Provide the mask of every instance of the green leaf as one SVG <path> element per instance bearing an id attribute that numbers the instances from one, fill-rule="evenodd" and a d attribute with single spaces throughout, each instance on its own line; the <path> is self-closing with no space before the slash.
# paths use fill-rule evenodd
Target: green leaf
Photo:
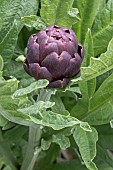
<path id="1" fill-rule="evenodd" d="M 55 143 L 59 144 L 60 148 L 63 149 L 68 149 L 66 148 L 70 147 L 70 143 L 69 138 L 62 134 L 58 134 L 56 135 L 52 135 L 52 141 Z"/>
<path id="2" fill-rule="evenodd" d="M 55 104 L 52 108 L 52 111 L 55 112 L 59 113 L 60 114 L 69 115 L 69 112 L 66 110 L 64 105 L 59 95 L 57 93 L 56 95 L 52 95 L 51 100 L 56 103 Z"/>
<path id="3" fill-rule="evenodd" d="M 5 145 L 2 143 L 0 143 L 0 156 L 1 154 L 4 161 L 8 166 L 9 164 L 9 168 L 10 166 L 12 170 L 16 170 L 16 162 L 14 157 L 12 153 L 10 147 L 9 149 L 9 145 L 8 147 L 5 143 Z"/>
<path id="4" fill-rule="evenodd" d="M 21 17 L 26 16 L 24 15 L 28 15 L 37 14 L 38 4 L 37 0 L 33 0 L 31 3 L 31 0 L 15 0 L 15 2 L 12 0 L 8 0 L 10 1 L 4 0 L 5 1 L 0 0 L 0 20 L 0 53 L 2 56 L 4 60 L 4 63 L 7 64 L 11 59 L 14 53 L 14 51 L 16 44 L 19 32 L 21 30 L 22 26 L 20 22 Z"/>
<path id="5" fill-rule="evenodd" d="M 103 104 L 110 100 L 110 99 L 113 95 L 113 73 L 106 79 L 105 80 L 99 88 L 91 99 L 90 102 L 90 110 L 96 108 L 94 107 L 98 107 Z"/>
<path id="6" fill-rule="evenodd" d="M 104 82 L 101 88 L 97 90 L 97 91 L 92 98 L 88 99 L 83 97 L 82 99 L 78 101 L 78 102 L 73 108 L 71 112 L 71 116 L 72 115 L 77 118 L 83 121 L 85 121 L 89 123 L 91 125 L 100 125 L 109 123 L 113 117 L 113 104 L 112 97 L 112 93 L 113 92 L 109 93 L 107 81 L 105 82 L 106 86 L 104 86 Z M 110 86 L 112 90 L 112 80 Z M 111 79 L 110 77 L 109 80 Z"/>
<path id="7" fill-rule="evenodd" d="M 81 78 L 84 80 L 89 80 L 98 76 L 112 69 L 113 67 L 113 59 L 112 42 L 113 41 L 112 39 L 109 43 L 107 52 L 104 53 L 99 56 L 101 57 L 97 58 L 91 57 L 90 61 L 90 65 L 87 67 L 81 67 Z"/>
<path id="8" fill-rule="evenodd" d="M 75 23 L 76 21 L 76 17 L 77 19 L 76 15 L 78 12 L 78 10 L 72 8 L 73 2 L 75 0 L 56 0 L 58 1 L 54 0 L 42 0 L 41 3 L 41 17 L 46 24 L 49 25 L 53 24 L 57 24 L 61 26 L 71 27 L 73 23 L 72 17 L 73 18 L 75 18 Z"/>
<path id="9" fill-rule="evenodd" d="M 41 30 L 45 28 L 46 26 L 46 24 L 42 21 L 40 17 L 35 15 L 29 15 L 31 16 L 26 16 L 21 18 L 21 20 L 22 24 L 26 25 L 28 27 L 33 28 L 33 27 L 38 30 Z"/>
<path id="10" fill-rule="evenodd" d="M 98 145 L 97 146 L 97 155 L 99 156 L 96 156 L 100 158 L 100 159 L 111 167 L 113 168 L 113 158 L 112 153 L 108 150 L 104 149 L 102 146 Z"/>
<path id="11" fill-rule="evenodd" d="M 84 59 L 82 63 L 82 67 L 87 67 L 88 66 L 90 62 L 90 58 L 93 57 L 94 57 L 93 45 L 93 41 L 91 33 L 91 31 L 92 30 L 88 29 L 85 40 L 84 45 L 85 52 L 84 53 Z"/>
<path id="12" fill-rule="evenodd" d="M 96 143 L 98 139 L 98 135 L 96 130 L 93 128 L 92 127 L 92 132 L 87 132 L 80 128 L 81 127 L 76 127 L 74 132 L 73 135 L 74 139 L 77 144 L 79 148 L 79 150 L 81 154 L 83 160 L 86 166 L 89 170 L 98 170 L 94 162 L 93 161 L 94 157 L 95 159 L 96 153 Z"/>
<path id="13" fill-rule="evenodd" d="M 113 38 L 112 38 L 109 43 L 107 49 L 107 51 L 113 51 Z"/>
<path id="14" fill-rule="evenodd" d="M 86 116 L 89 109 L 89 104 L 90 100 L 92 97 L 95 91 L 96 85 L 96 79 L 91 79 L 93 80 L 90 80 L 86 82 L 80 82 L 79 85 L 82 95 L 82 99 L 81 97 L 77 102 L 77 104 L 73 107 L 71 111 L 71 115 L 72 115 L 77 118 L 80 119 L 81 119 L 81 118 Z"/>
<path id="15" fill-rule="evenodd" d="M 0 80 L 3 79 L 2 75 L 2 71 L 0 71 Z"/>
<path id="16" fill-rule="evenodd" d="M 2 71 L 4 64 L 3 60 L 0 54 L 0 71 Z"/>
<path id="17" fill-rule="evenodd" d="M 32 0 L 32 3 L 31 0 L 14 0 L 16 1 L 11 0 L 7 1 L 8 0 L 0 0 L 0 17 L 1 15 L 0 20 L 0 42 L 3 41 L 3 40 L 7 33 L 10 29 L 12 24 L 13 24 L 14 20 L 17 20 L 19 24 L 20 18 L 28 15 L 33 15 L 37 13 L 38 8 L 38 4 L 37 0 Z"/>
<path id="18" fill-rule="evenodd" d="M 106 6 L 106 2 L 108 1 L 105 0 L 100 0 L 99 9 L 98 7 L 97 13 L 98 15 L 98 12 L 102 11 Z"/>
<path id="19" fill-rule="evenodd" d="M 20 79 L 25 78 L 29 79 L 32 77 L 28 75 L 25 71 L 23 67 L 23 64 L 19 62 L 17 62 L 13 60 L 11 60 L 11 62 L 7 65 L 8 66 L 4 68 L 4 70 L 3 75 L 7 77 L 13 76 Z"/>
<path id="20" fill-rule="evenodd" d="M 4 127 L 8 122 L 7 118 L 6 120 L 1 114 L 0 117 L 0 127 Z"/>
<path id="21" fill-rule="evenodd" d="M 22 62 L 23 63 L 25 59 L 25 56 L 23 55 L 19 55 L 15 60 L 15 61 L 20 62 Z"/>
<path id="22" fill-rule="evenodd" d="M 90 100 L 89 108 L 87 113 L 84 116 L 83 120 L 88 122 L 89 124 L 94 125 L 99 125 L 109 123 L 109 122 L 113 117 L 113 103 L 112 99 L 113 95 L 112 94 L 113 89 L 112 85 L 113 87 L 113 81 L 112 83 L 113 78 L 113 74 L 111 74 L 102 84 L 98 89 Z"/>
<path id="23" fill-rule="evenodd" d="M 17 40 L 18 36 L 18 32 L 16 22 L 14 22 L 12 26 L 8 31 L 2 42 L 0 44 L 0 53 L 3 57 L 4 61 L 4 64 L 8 63 L 11 59 L 14 52 L 15 47 Z"/>
<path id="24" fill-rule="evenodd" d="M 36 124 L 42 124 L 40 125 L 51 127 L 55 130 L 59 130 L 67 127 L 71 127 L 75 125 L 80 123 L 80 121 L 75 118 L 68 116 L 61 115 L 57 113 L 55 113 L 51 111 L 47 111 L 42 113 L 41 112 L 42 118 L 40 120 L 32 116 L 29 116 L 30 121 L 31 121 Z"/>
<path id="25" fill-rule="evenodd" d="M 113 105 L 112 98 L 111 100 L 107 102 L 102 105 L 101 105 L 93 110 L 90 111 L 85 114 L 82 120 L 85 121 L 86 121 L 91 125 L 101 125 L 109 123 L 113 118 Z"/>
<path id="26" fill-rule="evenodd" d="M 42 112 L 41 114 L 42 118 L 40 119 L 38 119 L 32 116 L 29 116 L 30 121 L 31 121 L 36 124 L 39 124 L 45 126 L 51 127 L 55 130 L 59 130 L 67 127 L 71 127 L 75 125 L 78 125 L 79 124 L 81 128 L 85 129 L 87 131 L 91 131 L 91 130 L 87 123 L 85 125 L 85 121 L 84 123 L 73 117 L 69 116 L 61 115 L 57 113 L 55 113 L 51 111 L 45 111 L 47 112 Z"/>
<path id="27" fill-rule="evenodd" d="M 87 131 L 92 132 L 92 130 L 90 126 L 87 122 L 82 122 L 81 121 L 80 126 L 84 131 Z"/>
<path id="28" fill-rule="evenodd" d="M 57 169 L 61 170 L 65 170 L 63 169 L 68 170 L 87 170 L 87 169 L 77 158 L 76 160 L 66 161 L 61 162 L 53 164 L 54 165 L 49 165 L 49 166 L 44 169 L 46 170 L 59 170 Z"/>
<path id="29" fill-rule="evenodd" d="M 76 27 L 75 30 L 76 33 L 79 41 L 82 43 L 84 42 L 86 34 L 88 30 L 88 28 L 90 29 L 92 25 L 97 12 L 98 7 L 100 2 L 98 1 L 100 0 L 92 0 L 94 1 L 88 0 L 83 0 L 81 1 L 77 0 L 75 1 L 74 2 L 74 7 L 77 7 L 79 9 L 80 13 L 80 19 L 81 17 L 80 21 L 74 26 Z M 90 13 L 90 18 L 89 16 Z"/>
<path id="30" fill-rule="evenodd" d="M 22 112 L 26 114 L 33 115 L 41 114 L 42 111 L 51 107 L 56 103 L 52 102 L 48 102 L 50 101 L 42 102 L 44 101 L 39 101 L 35 103 L 35 104 L 28 107 L 22 108 L 23 109 L 19 109 L 16 111 Z"/>
<path id="31" fill-rule="evenodd" d="M 72 8 L 69 12 L 68 10 L 68 15 L 69 13 L 70 17 L 74 18 L 78 16 L 77 15 L 79 12 L 77 8 Z"/>
<path id="32" fill-rule="evenodd" d="M 18 80 L 15 78 L 11 78 L 13 79 L 10 79 L 6 81 L 4 80 L 0 81 L 0 93 L 1 97 L 3 95 L 9 95 L 15 92 L 16 89 L 17 91 L 18 84 Z"/>
<path id="33" fill-rule="evenodd" d="M 0 103 L 0 114 L 8 120 L 15 123 L 26 126 L 34 126 L 32 127 L 37 126 L 35 124 L 30 121 L 28 121 L 29 119 L 30 118 L 26 115 L 24 115 L 20 113 L 15 111 L 17 109 L 13 110 L 7 110 L 2 107 Z"/>
<path id="34" fill-rule="evenodd" d="M 74 118 L 60 115 L 61 114 L 54 113 L 50 111 L 43 112 L 41 113 L 42 117 L 42 119 L 39 119 L 29 115 L 15 111 L 17 109 L 13 110 L 8 110 L 4 109 L 0 104 L 0 111 L 1 115 L 10 121 L 16 123 L 27 126 L 32 126 L 41 125 L 51 127 L 56 130 L 58 130 L 62 129 L 66 127 L 70 127 L 72 126 L 80 123 L 80 121 Z"/>
<path id="35" fill-rule="evenodd" d="M 82 93 L 82 99 L 80 98 L 77 102 L 77 104 L 73 107 L 71 111 L 71 115 L 79 119 L 81 119 L 82 115 L 84 115 L 84 113 L 87 113 L 89 104 L 89 99 L 87 86 L 87 82 L 82 82 L 84 83 L 79 83 L 79 86 Z"/>
<path id="36" fill-rule="evenodd" d="M 48 150 L 52 142 L 52 138 L 51 140 L 44 140 L 42 137 L 41 142 L 41 146 L 42 150 Z"/>
<path id="37" fill-rule="evenodd" d="M 87 67 L 88 66 L 90 62 L 90 58 L 94 56 L 93 45 L 93 41 L 91 33 L 91 31 L 92 30 L 88 29 L 88 32 L 87 32 L 84 44 L 85 54 L 84 55 L 84 59 L 82 65 L 82 67 Z M 87 82 L 88 95 L 90 99 L 93 95 L 95 91 L 96 87 L 96 78 L 93 79 L 88 81 Z"/>
<path id="38" fill-rule="evenodd" d="M 59 145 L 61 149 L 68 149 L 66 148 L 70 147 L 70 143 L 69 138 L 62 134 L 54 134 L 56 135 L 52 135 L 52 137 L 48 140 L 46 140 L 42 139 L 41 143 L 41 147 L 43 150 L 47 150 L 50 146 L 52 142 L 58 144 Z"/>
<path id="39" fill-rule="evenodd" d="M 25 97 L 25 98 L 22 97 L 13 99 L 13 97 L 12 99 L 10 95 L 1 95 L 0 98 L 0 103 L 4 109 L 9 110 L 11 111 L 12 109 L 12 111 L 17 109 L 19 107 L 25 107 L 23 106 L 30 103 L 29 99 L 28 101 L 28 98 Z"/>
<path id="40" fill-rule="evenodd" d="M 85 82 L 80 84 L 82 84 L 82 95 L 83 95 L 82 99 L 78 101 L 78 102 L 74 107 L 71 112 L 71 115 L 73 115 L 79 119 L 83 119 L 81 120 L 86 121 L 91 125 L 99 125 L 109 123 L 109 122 L 113 117 L 113 103 L 112 99 L 113 95 L 112 96 L 113 92 L 113 81 L 112 83 L 113 78 L 113 74 L 111 74 L 102 84 L 91 98 L 88 99 L 87 89 L 85 87 Z M 83 107 L 78 107 L 81 105 Z"/>
<path id="41" fill-rule="evenodd" d="M 19 90 L 15 91 L 15 94 L 14 92 L 13 97 L 23 96 L 31 93 L 39 89 L 46 87 L 48 85 L 48 81 L 46 80 L 39 80 L 37 81 L 32 83 L 28 86 L 25 88 L 17 89 Z"/>
<path id="42" fill-rule="evenodd" d="M 108 0 L 108 1 L 104 9 L 99 11 L 94 23 L 92 31 L 94 44 L 94 49 L 95 55 L 97 55 L 103 52 L 107 49 L 108 44 L 110 40 L 113 36 L 113 26 L 112 28 L 113 22 L 113 2 L 112 0 Z"/>
<path id="43" fill-rule="evenodd" d="M 112 139 L 113 130 L 110 125 L 111 124 L 106 124 L 108 125 L 104 125 L 96 127 L 97 131 L 98 131 L 99 139 L 98 144 L 103 148 L 107 150 L 112 150 L 113 148 L 113 137 Z"/>
<path id="44" fill-rule="evenodd" d="M 19 144 L 23 136 L 28 130 L 25 126 L 22 126 L 19 125 L 15 126 L 16 127 L 10 129 L 3 134 L 3 137 L 6 142 L 10 143 L 14 142 L 13 143 Z"/>
<path id="45" fill-rule="evenodd" d="M 113 118 L 110 122 L 111 128 L 113 128 Z"/>

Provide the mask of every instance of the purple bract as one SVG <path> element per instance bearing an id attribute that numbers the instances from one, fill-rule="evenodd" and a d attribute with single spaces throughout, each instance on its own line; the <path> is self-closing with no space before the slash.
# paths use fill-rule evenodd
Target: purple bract
<path id="1" fill-rule="evenodd" d="M 69 82 L 69 78 L 72 77 L 77 74 L 80 70 L 80 66 L 84 56 L 84 50 L 82 45 L 77 42 L 77 39 L 75 34 L 71 29 L 62 27 L 56 25 L 52 25 L 50 26 L 49 26 L 43 30 L 42 30 L 36 34 L 31 35 L 30 39 L 29 37 L 27 48 L 28 48 L 27 53 L 27 57 L 24 62 L 24 68 L 27 73 L 32 76 L 37 80 L 42 79 L 47 79 L 49 82 L 48 88 L 61 88 L 65 87 L 68 83 Z"/>

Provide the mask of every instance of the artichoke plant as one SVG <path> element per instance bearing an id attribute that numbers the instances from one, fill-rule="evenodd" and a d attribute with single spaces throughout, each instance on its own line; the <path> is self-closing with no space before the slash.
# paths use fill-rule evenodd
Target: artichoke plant
<path id="1" fill-rule="evenodd" d="M 75 33 L 70 29 L 63 27 L 62 27 L 55 25 L 51 25 L 36 34 L 31 35 L 31 36 L 28 41 L 27 50 L 27 56 L 24 62 L 24 68 L 29 75 L 33 76 L 36 80 L 43 79 L 47 79 L 49 82 L 48 88 L 60 88 L 64 87 L 68 84 L 70 76 L 71 77 L 72 77 L 77 74 L 80 70 L 80 66 L 84 56 L 84 50 L 82 45 L 77 42 L 77 39 Z"/>

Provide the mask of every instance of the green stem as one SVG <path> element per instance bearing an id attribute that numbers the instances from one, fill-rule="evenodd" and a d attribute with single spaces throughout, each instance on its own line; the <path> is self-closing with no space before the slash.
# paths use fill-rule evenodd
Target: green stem
<path id="1" fill-rule="evenodd" d="M 27 148 L 24 160 L 23 161 L 21 168 L 21 170 L 33 170 L 34 165 L 38 155 L 40 151 L 39 147 L 38 150 L 36 145 L 37 143 L 40 139 L 41 135 L 41 131 L 40 127 L 36 128 L 32 127 L 29 127 L 29 136 Z"/>
<path id="2" fill-rule="evenodd" d="M 30 125 L 29 130 L 29 136 L 27 148 L 24 160 L 23 161 L 21 168 L 21 170 L 33 170 L 33 168 L 37 159 L 38 154 L 40 153 L 41 149 L 37 147 L 37 143 L 38 143 L 41 137 L 41 129 L 39 125 L 36 129 L 36 127 L 31 127 Z M 42 89 L 39 96 L 38 95 L 37 102 L 40 100 L 45 101 L 49 101 L 51 96 L 53 92 L 51 90 L 43 89 Z"/>
<path id="3" fill-rule="evenodd" d="M 39 154 L 41 150 L 42 149 L 36 148 L 33 156 L 28 168 L 28 170 L 32 170 L 37 159 L 37 157 Z"/>

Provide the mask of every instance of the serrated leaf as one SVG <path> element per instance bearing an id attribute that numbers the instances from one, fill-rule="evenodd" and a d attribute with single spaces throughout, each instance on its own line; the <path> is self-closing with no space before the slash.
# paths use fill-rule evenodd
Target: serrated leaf
<path id="1" fill-rule="evenodd" d="M 45 28 L 46 26 L 46 24 L 42 21 L 40 17 L 35 15 L 29 15 L 31 16 L 26 16 L 21 18 L 21 20 L 22 24 L 26 25 L 28 27 L 33 28 L 33 27 L 38 30 L 41 30 Z"/>
<path id="2" fill-rule="evenodd" d="M 41 148 L 44 150 L 48 150 L 52 142 L 52 138 L 51 140 L 44 140 L 42 137 L 41 142 Z"/>
<path id="3" fill-rule="evenodd" d="M 38 4 L 37 0 L 32 0 L 32 3 L 31 0 L 18 0 L 12 1 L 14 0 L 8 0 L 10 1 L 4 0 L 5 1 L 0 0 L 0 17 L 1 15 L 0 20 L 0 43 L 3 40 L 9 30 L 10 30 L 11 26 L 15 19 L 18 21 L 22 18 L 21 17 L 29 15 L 33 15 L 37 13 L 38 8 Z"/>
<path id="4" fill-rule="evenodd" d="M 54 0 L 42 0 L 41 3 L 41 16 L 43 20 L 47 25 L 56 24 L 60 25 L 61 26 L 71 27 L 73 23 L 72 18 L 72 14 L 74 18 L 75 14 L 75 13 L 78 13 L 78 11 L 74 9 L 73 11 L 72 7 L 73 3 L 74 0 L 56 0 L 58 1 Z M 69 14 L 71 13 L 71 18 Z M 75 20 L 76 22 L 76 18 L 75 16 Z"/>
<path id="5" fill-rule="evenodd" d="M 98 135 L 96 130 L 93 128 L 92 127 L 92 132 L 87 132 L 80 128 L 81 127 L 76 127 L 74 132 L 73 135 L 74 139 L 77 144 L 79 148 L 79 150 L 81 154 L 83 160 L 86 166 L 89 170 L 98 170 L 94 162 L 93 161 L 94 157 L 95 159 L 96 153 L 96 143 L 98 139 Z"/>
<path id="6" fill-rule="evenodd" d="M 104 9 L 99 11 L 94 23 L 92 31 L 93 34 L 94 48 L 95 55 L 97 55 L 103 52 L 107 49 L 108 44 L 113 35 L 113 26 L 112 28 L 113 22 L 113 2 L 112 0 L 108 0 L 106 5 Z"/>
<path id="7" fill-rule="evenodd" d="M 87 67 L 88 66 L 90 62 L 90 58 L 94 56 L 93 43 L 92 34 L 91 36 L 91 31 L 92 30 L 88 29 L 85 40 L 84 45 L 85 52 L 84 55 L 84 59 L 82 65 L 82 67 Z M 88 81 L 87 82 L 87 86 L 89 98 L 91 98 L 93 95 L 95 91 L 96 87 L 96 78 L 93 79 Z"/>
<path id="8" fill-rule="evenodd" d="M 37 126 L 35 124 L 30 121 L 29 122 L 29 117 L 26 115 L 24 115 L 14 110 L 7 110 L 2 107 L 0 103 L 0 114 L 8 120 L 15 123 L 26 126 L 34 126 L 32 127 Z"/>
<path id="9" fill-rule="evenodd" d="M 100 0 L 100 2 L 99 6 L 97 10 L 97 15 L 95 16 L 97 16 L 99 12 L 103 10 L 106 6 L 106 0 Z"/>
<path id="10" fill-rule="evenodd" d="M 94 107 L 98 107 L 104 103 L 110 100 L 113 95 L 113 73 L 106 79 L 105 80 L 95 93 L 93 97 L 91 98 L 90 103 L 90 110 L 96 108 Z"/>
<path id="11" fill-rule="evenodd" d="M 0 20 L 0 53 L 2 56 L 4 60 L 4 63 L 5 65 L 8 64 L 12 57 L 14 53 L 14 51 L 16 44 L 19 32 L 21 30 L 22 26 L 20 22 L 21 17 L 26 16 L 24 15 L 29 15 L 36 14 L 37 12 L 38 7 L 38 3 L 37 0 L 32 0 L 32 3 L 31 0 L 15 0 L 15 2 L 12 0 L 8 0 L 10 1 L 4 0 L 5 1 L 0 0 Z"/>
<path id="12" fill-rule="evenodd" d="M 82 63 L 82 67 L 87 67 L 88 66 L 90 62 L 90 58 L 93 57 L 94 57 L 93 43 L 92 34 L 91 36 L 91 31 L 92 30 L 88 29 L 85 40 L 84 45 L 84 50 L 85 48 L 84 55 L 84 59 Z"/>
<path id="13" fill-rule="evenodd" d="M 60 147 L 62 149 L 68 149 L 66 148 L 70 147 L 70 143 L 69 138 L 62 134 L 58 134 L 56 135 L 52 135 L 52 142 L 57 143 Z"/>
<path id="14" fill-rule="evenodd" d="M 80 18 L 81 18 L 79 22 L 76 24 L 74 29 L 77 35 L 79 42 L 83 43 L 85 39 L 86 34 L 88 30 L 88 28 L 90 29 L 93 23 L 94 19 L 96 15 L 99 4 L 99 0 L 92 0 L 94 1 L 88 0 L 83 0 L 81 1 L 78 0 L 74 1 L 74 7 L 78 8 L 80 13 Z M 90 18 L 89 16 L 90 13 Z"/>
<path id="15" fill-rule="evenodd" d="M 112 96 L 113 86 L 113 74 L 111 74 L 101 85 L 95 93 L 90 99 L 87 107 L 87 111 L 86 108 L 84 98 L 84 96 L 83 95 L 83 99 L 81 99 L 82 103 L 82 110 L 80 109 L 81 110 L 80 115 L 81 115 L 83 119 L 81 120 L 86 121 L 91 125 L 99 125 L 109 123 L 109 122 L 113 117 L 113 104 L 112 100 L 113 94 Z M 75 106 L 72 111 L 72 113 L 77 112 L 79 113 L 80 112 L 76 110 L 77 108 L 77 106 Z M 76 115 L 78 115 L 77 118 L 79 118 L 79 114 Z"/>
<path id="16" fill-rule="evenodd" d="M 4 109 L 8 110 L 12 110 L 12 111 L 17 109 L 19 107 L 23 107 L 21 106 L 25 107 L 23 106 L 30 103 L 28 99 L 26 98 L 21 97 L 19 98 L 13 99 L 13 97 L 12 99 L 10 95 L 1 95 L 0 98 L 0 103 Z"/>
<path id="17" fill-rule="evenodd" d="M 11 59 L 14 52 L 15 47 L 17 40 L 18 36 L 18 32 L 16 22 L 14 22 L 12 26 L 8 31 L 2 42 L 0 44 L 0 53 L 3 57 L 4 61 L 4 64 L 8 63 Z"/>
<path id="18" fill-rule="evenodd" d="M 101 125 L 109 123 L 113 118 L 113 105 L 112 98 L 111 100 L 107 102 L 102 105 L 101 105 L 93 110 L 92 110 L 88 112 L 87 113 L 82 120 L 85 121 L 86 121 L 91 125 Z"/>
<path id="19" fill-rule="evenodd" d="M 68 14 L 72 17 L 75 18 L 79 12 L 77 8 L 73 8 L 69 11 L 68 10 Z"/>
<path id="20" fill-rule="evenodd" d="M 82 122 L 81 121 L 80 126 L 84 131 L 87 131 L 92 132 L 92 130 L 90 126 L 87 122 Z"/>
<path id="21" fill-rule="evenodd" d="M 52 111 L 56 112 L 60 114 L 69 115 L 70 113 L 66 110 L 64 105 L 59 95 L 57 93 L 55 96 L 54 94 L 51 98 L 51 101 L 55 102 L 55 104 L 52 108 Z"/>
<path id="22" fill-rule="evenodd" d="M 81 67 L 81 76 L 83 80 L 89 80 L 98 76 L 112 69 L 113 67 L 113 51 L 108 49 L 112 49 L 112 43 L 111 45 L 112 39 L 109 44 L 107 52 L 106 52 L 102 54 L 101 54 L 99 58 L 95 58 L 91 57 L 90 65 L 87 67 Z"/>
<path id="23" fill-rule="evenodd" d="M 42 119 L 39 119 L 29 115 L 15 111 L 11 110 L 5 110 L 0 104 L 0 111 L 1 115 L 2 115 L 7 119 L 12 122 L 27 126 L 32 126 L 41 125 L 51 127 L 55 130 L 59 130 L 64 128 L 66 127 L 70 127 L 72 126 L 80 123 L 80 121 L 74 118 L 60 115 L 56 113 L 50 112 L 52 111 L 42 112 L 41 115 L 43 116 Z"/>
<path id="24" fill-rule="evenodd" d="M 7 95 L 11 94 L 15 92 L 16 89 L 17 91 L 18 84 L 18 80 L 15 78 L 11 78 L 13 79 L 10 79 L 6 81 L 4 80 L 0 81 L 0 95 Z"/>
<path id="25" fill-rule="evenodd" d="M 113 95 L 112 90 L 113 92 L 113 74 L 111 74 L 101 85 L 98 89 L 90 99 L 87 98 L 87 90 L 85 90 L 85 85 L 83 86 L 82 82 L 82 89 L 84 86 L 84 91 L 82 91 L 83 97 L 82 99 L 78 101 L 78 103 L 72 110 L 72 114 L 79 119 L 83 119 L 82 120 L 87 122 L 91 125 L 100 125 L 109 123 L 112 118 L 113 120 L 113 100 L 112 102 Z M 80 105 L 83 107 L 81 108 L 79 108 Z M 79 109 L 78 111 L 78 107 Z"/>
<path id="26" fill-rule="evenodd" d="M 72 20 L 72 25 L 73 25 L 79 21 L 80 19 L 78 16 L 79 12 L 77 8 L 72 8 L 72 9 L 68 11 L 69 18 Z"/>
<path id="27" fill-rule="evenodd" d="M 19 62 L 17 62 L 13 60 L 11 60 L 11 62 L 7 65 L 8 66 L 4 68 L 4 70 L 3 75 L 7 77 L 13 76 L 20 79 L 23 78 L 29 79 L 32 77 L 28 75 L 23 68 L 23 64 Z"/>
<path id="28" fill-rule="evenodd" d="M 55 134 L 57 135 L 52 135 L 52 137 L 48 140 L 46 140 L 42 139 L 41 142 L 41 146 L 43 150 L 45 150 L 49 149 L 49 148 L 51 144 L 51 143 L 55 143 L 59 145 L 61 149 L 68 149 L 66 148 L 70 147 L 70 143 L 69 138 L 62 134 Z"/>
<path id="29" fill-rule="evenodd" d="M 23 96 L 31 93 L 39 89 L 46 87 L 48 85 L 48 81 L 46 80 L 39 80 L 37 81 L 32 83 L 28 86 L 26 88 L 18 89 L 13 95 L 13 97 Z"/>
<path id="30" fill-rule="evenodd" d="M 71 115 L 72 115 L 77 118 L 80 119 L 83 117 L 87 116 L 87 113 L 89 109 L 89 107 L 90 97 L 91 99 L 93 95 L 95 90 L 96 84 L 96 83 L 95 79 L 91 79 L 93 80 L 90 80 L 86 82 L 80 82 L 79 85 L 82 95 L 82 99 L 81 97 L 77 102 L 77 104 L 73 107 L 71 111 Z"/>
<path id="31" fill-rule="evenodd" d="M 33 115 L 42 114 L 39 112 L 43 112 L 42 111 L 51 107 L 56 103 L 52 102 L 48 102 L 50 101 L 42 102 L 44 101 L 39 101 L 35 103 L 35 104 L 28 107 L 22 108 L 23 109 L 18 109 L 19 112 L 22 112 L 26 114 Z"/>
<path id="32" fill-rule="evenodd" d="M 55 113 L 51 111 L 48 111 L 41 113 L 42 116 L 41 120 L 38 119 L 32 116 L 29 116 L 30 121 L 31 121 L 36 124 L 42 124 L 40 125 L 51 127 L 55 130 L 59 130 L 67 127 L 71 127 L 75 125 L 80 123 L 80 121 L 75 118 L 68 116 L 61 115 L 57 113 Z"/>

